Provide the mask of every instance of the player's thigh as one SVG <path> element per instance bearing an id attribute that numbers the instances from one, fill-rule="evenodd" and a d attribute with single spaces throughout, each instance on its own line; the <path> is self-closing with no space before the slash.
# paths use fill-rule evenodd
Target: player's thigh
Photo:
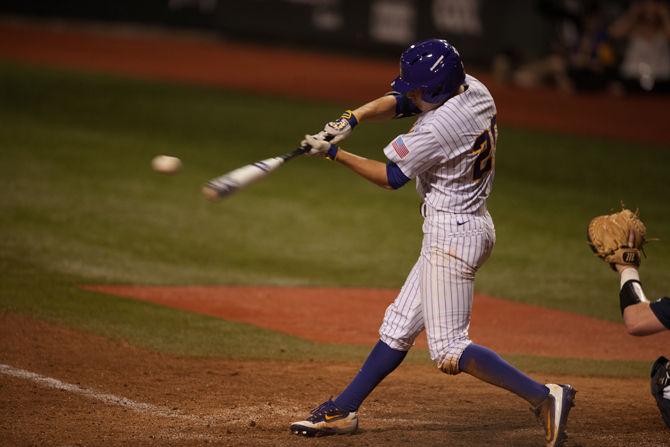
<path id="1" fill-rule="evenodd" d="M 493 245 L 492 234 L 482 231 L 444 239 L 434 244 L 427 244 L 422 251 L 424 261 L 421 273 L 421 293 L 425 327 L 430 344 L 432 340 L 446 345 L 454 340 L 466 338 L 472 309 L 475 273 L 490 255 Z"/>
<path id="2" fill-rule="evenodd" d="M 401 350 L 407 350 L 411 348 L 417 335 L 423 330 L 423 313 L 421 295 L 421 280 L 422 260 L 420 257 L 412 269 L 395 300 L 387 307 L 382 324 L 379 331 L 381 340 L 393 348 Z"/>
<path id="3" fill-rule="evenodd" d="M 421 291 L 423 315 L 429 346 L 432 350 L 441 351 L 449 344 L 459 339 L 467 339 L 472 306 L 472 301 L 474 289 L 474 276 L 471 272 L 472 269 L 461 260 L 454 256 L 448 255 L 436 250 L 428 253 L 424 268 L 421 273 Z"/>
<path id="4" fill-rule="evenodd" d="M 495 232 L 491 229 L 486 228 L 481 230 L 461 234 L 433 235 L 425 238 L 421 254 L 425 262 L 425 268 L 429 269 L 428 273 L 438 277 L 438 282 L 461 282 L 474 280 L 475 274 L 491 255 L 495 241 Z"/>

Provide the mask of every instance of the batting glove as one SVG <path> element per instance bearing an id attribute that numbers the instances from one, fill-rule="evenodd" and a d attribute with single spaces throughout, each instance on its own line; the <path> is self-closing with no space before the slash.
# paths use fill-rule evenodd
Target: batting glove
<path id="1" fill-rule="evenodd" d="M 329 138 L 327 138 L 331 143 L 336 144 L 349 136 L 354 128 L 359 122 L 351 110 L 347 110 L 336 120 L 326 124 L 323 131 Z"/>
<path id="2" fill-rule="evenodd" d="M 305 138 L 301 141 L 300 146 L 304 148 L 308 148 L 309 150 L 306 154 L 311 156 L 326 157 L 332 160 L 336 158 L 338 147 L 330 142 L 320 138 L 320 134 L 315 135 L 305 135 Z"/>

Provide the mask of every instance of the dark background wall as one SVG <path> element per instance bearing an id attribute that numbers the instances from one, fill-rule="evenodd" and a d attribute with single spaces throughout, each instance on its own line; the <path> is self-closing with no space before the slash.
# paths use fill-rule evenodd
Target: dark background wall
<path id="1" fill-rule="evenodd" d="M 430 37 L 442 37 L 448 39 L 467 56 L 468 64 L 487 66 L 495 54 L 510 51 L 524 59 L 532 59 L 547 52 L 555 29 L 547 12 L 558 0 L 282 0 L 60 0 L 0 0 L 0 12 L 41 17 L 56 17 L 151 24 L 172 27 L 200 28 L 220 32 L 223 36 L 274 43 L 316 47 L 335 52 L 397 55 L 399 50 L 411 42 Z"/>

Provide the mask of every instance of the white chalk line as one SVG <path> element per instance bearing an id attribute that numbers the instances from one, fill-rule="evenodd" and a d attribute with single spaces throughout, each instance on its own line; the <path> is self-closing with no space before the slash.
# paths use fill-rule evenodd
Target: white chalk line
<path id="1" fill-rule="evenodd" d="M 220 409 L 215 416 L 196 416 L 187 414 L 168 408 L 138 401 L 65 382 L 36 373 L 0 363 L 0 373 L 13 377 L 32 381 L 48 388 L 70 392 L 111 405 L 123 407 L 138 413 L 183 420 L 202 426 L 207 426 L 219 422 L 227 425 L 234 424 L 246 425 L 252 420 L 259 422 L 270 417 L 287 417 L 296 415 L 296 408 L 276 408 L 269 405 L 257 405 L 238 407 L 231 409 Z M 436 423 L 434 421 L 388 417 L 365 417 L 366 421 L 373 427 L 381 427 L 390 424 L 427 424 Z M 162 436 L 171 439 L 203 439 L 211 440 L 217 438 L 204 434 L 188 433 L 175 429 L 166 431 Z"/>
<path id="2" fill-rule="evenodd" d="M 108 404 L 123 407 L 136 412 L 156 416 L 181 419 L 193 422 L 205 424 L 211 422 L 211 417 L 207 416 L 202 417 L 185 414 L 168 408 L 146 403 L 135 401 L 130 399 L 69 383 L 63 382 L 59 380 L 32 372 L 14 367 L 4 364 L 0 364 L 0 373 L 14 377 L 32 381 L 48 388 L 70 392 L 76 394 Z"/>

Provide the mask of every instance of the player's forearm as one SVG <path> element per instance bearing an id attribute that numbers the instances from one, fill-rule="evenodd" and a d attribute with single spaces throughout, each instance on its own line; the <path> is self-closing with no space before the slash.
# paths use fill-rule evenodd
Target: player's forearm
<path id="1" fill-rule="evenodd" d="M 396 105 L 397 101 L 395 97 L 390 95 L 386 95 L 361 106 L 352 111 L 358 122 L 365 121 L 385 120 L 393 118 L 396 114 Z"/>
<path id="2" fill-rule="evenodd" d="M 623 317 L 625 325 L 629 334 L 637 336 L 643 336 L 652 334 L 666 330 L 666 328 L 658 319 L 651 309 L 649 303 L 645 302 L 642 302 L 637 304 L 629 306 L 624 310 Z"/>
<path id="3" fill-rule="evenodd" d="M 358 156 L 341 149 L 337 151 L 336 161 L 350 169 L 367 180 L 377 185 L 386 189 L 392 189 L 388 181 L 386 165 L 384 163 Z"/>

